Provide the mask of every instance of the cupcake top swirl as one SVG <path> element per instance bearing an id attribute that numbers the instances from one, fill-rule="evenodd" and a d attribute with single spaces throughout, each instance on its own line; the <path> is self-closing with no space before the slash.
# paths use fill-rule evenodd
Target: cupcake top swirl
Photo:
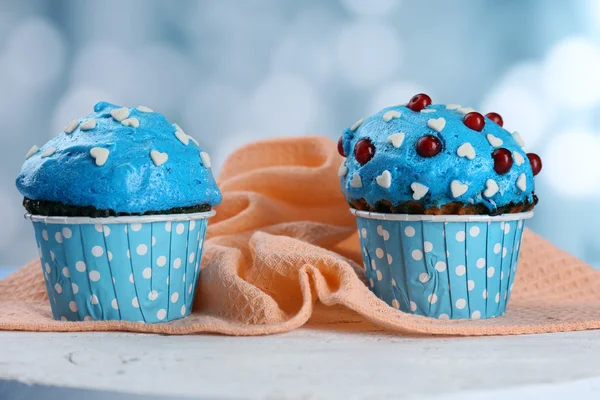
<path id="1" fill-rule="evenodd" d="M 34 147 L 27 153 L 26 160 L 16 181 L 17 187 L 26 198 L 62 203 L 67 205 L 87 207 L 92 206 L 102 210 L 112 210 L 120 213 L 141 214 L 151 211 L 160 211 L 206 204 L 214 206 L 221 202 L 221 194 L 212 175 L 209 156 L 199 146 L 197 141 L 185 133 L 178 125 L 169 123 L 163 115 L 143 106 L 127 108 L 100 101 L 95 105 L 93 113 L 81 119 L 72 121 L 66 126 L 63 132 L 40 148 Z"/>
<path id="2" fill-rule="evenodd" d="M 439 208 L 450 203 L 482 205 L 492 214 L 502 207 L 522 203 L 534 204 L 534 177 L 541 169 L 541 161 L 537 155 L 525 153 L 523 141 L 517 132 L 512 133 L 504 129 L 502 118 L 497 113 L 488 113 L 485 117 L 473 109 L 454 104 L 442 105 L 432 105 L 429 96 L 420 94 L 413 97 L 407 105 L 388 107 L 345 130 L 338 144 L 338 151 L 346 157 L 339 171 L 342 190 L 349 203 L 359 200 L 364 201 L 374 210 L 383 201 L 393 206 L 409 202 L 417 202 L 426 210 L 432 207 Z"/>

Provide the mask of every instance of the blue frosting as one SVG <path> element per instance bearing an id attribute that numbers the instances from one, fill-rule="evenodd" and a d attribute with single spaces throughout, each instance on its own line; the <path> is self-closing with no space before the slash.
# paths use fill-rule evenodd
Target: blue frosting
<path id="1" fill-rule="evenodd" d="M 133 214 L 151 211 L 165 211 L 178 207 L 187 207 L 204 204 L 214 206 L 220 203 L 222 198 L 211 172 L 207 154 L 203 153 L 194 140 L 181 132 L 178 138 L 175 134 L 177 127 L 169 123 L 162 114 L 154 112 L 143 112 L 135 108 L 130 109 L 129 117 L 139 120 L 139 127 L 126 126 L 111 116 L 111 111 L 121 107 L 105 102 L 95 104 L 93 113 L 81 119 L 76 129 L 71 133 L 62 133 L 50 141 L 26 160 L 16 181 L 17 188 L 25 197 L 35 200 L 53 201 L 76 206 L 93 206 L 99 209 Z M 109 154 L 104 165 L 100 166 L 91 154 L 92 148 L 109 149 Z M 159 167 L 153 160 L 150 153 L 154 150 L 168 154 L 168 160 Z M 94 117 L 97 125 L 93 129 L 83 130 L 81 124 Z M 57 149 L 51 156 L 41 157 L 52 148 Z"/>
<path id="2" fill-rule="evenodd" d="M 468 128 L 463 122 L 464 114 L 456 110 L 448 110 L 445 105 L 432 105 L 426 108 L 436 112 L 415 112 L 405 106 L 389 107 L 364 120 L 356 130 L 346 129 L 342 136 L 344 152 L 348 156 L 340 170 L 342 190 L 348 201 L 363 199 L 374 208 L 379 201 L 387 200 L 394 205 L 409 201 L 419 201 L 425 208 L 442 206 L 448 203 L 457 202 L 465 204 L 484 204 L 492 213 L 498 208 L 512 203 L 533 202 L 534 182 L 532 168 L 525 152 L 517 141 L 517 137 L 486 117 L 484 129 L 480 132 Z M 416 142 L 425 135 L 435 135 L 443 145 L 443 151 L 430 158 L 421 157 L 416 150 Z M 493 151 L 497 148 L 504 148 L 512 152 L 514 161 L 511 169 L 506 174 L 498 174 L 494 169 Z M 376 149 L 373 158 L 364 165 L 360 165 L 354 157 L 354 148 L 359 139 L 369 138 Z M 458 147 L 469 142 L 477 154 L 472 160 L 458 155 Z M 413 182 L 425 185 L 428 189 L 427 193 L 418 200 L 414 200 Z M 387 170 L 391 175 L 391 186 L 385 189 L 375 179 Z M 400 148 L 396 148 L 388 140 L 389 136 L 401 131 L 405 136 Z M 442 118 L 446 121 L 440 133 L 428 126 L 428 120 Z M 468 186 L 464 193 L 455 197 L 451 189 L 453 180 Z M 488 180 L 493 180 L 498 186 L 498 192 L 488 197 L 484 195 Z M 401 115 L 386 122 L 383 118 L 384 114 L 392 109 Z M 352 187 L 350 183 L 356 172 L 360 177 L 362 187 Z M 494 147 L 488 139 L 488 133 L 501 140 L 502 145 Z M 516 153 L 524 159 L 521 165 L 516 164 L 520 158 Z"/>

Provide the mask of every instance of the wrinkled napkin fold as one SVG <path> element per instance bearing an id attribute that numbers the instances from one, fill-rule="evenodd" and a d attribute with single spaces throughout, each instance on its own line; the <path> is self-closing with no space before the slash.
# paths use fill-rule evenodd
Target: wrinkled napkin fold
<path id="1" fill-rule="evenodd" d="M 0 282 L 0 329 L 38 331 L 123 331 L 171 334 L 218 333 L 229 335 L 261 335 L 290 331 L 309 323 L 313 328 L 344 329 L 369 324 L 379 329 L 405 334 L 492 335 L 552 332 L 600 328 L 600 273 L 526 229 L 513 295 L 506 315 L 496 319 L 442 321 L 403 313 L 388 306 L 371 293 L 365 284 L 356 224 L 340 191 L 337 170 L 342 160 L 331 140 L 321 137 L 298 137 L 255 142 L 234 152 L 223 165 L 218 182 L 225 198 L 210 223 L 194 309 L 190 317 L 169 323 L 152 325 L 115 321 L 81 322 L 53 321 L 39 261 L 33 261 Z"/>

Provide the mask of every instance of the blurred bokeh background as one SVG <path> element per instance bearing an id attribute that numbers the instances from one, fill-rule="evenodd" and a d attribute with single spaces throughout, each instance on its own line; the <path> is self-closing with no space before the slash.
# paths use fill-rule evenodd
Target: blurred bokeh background
<path id="1" fill-rule="evenodd" d="M 535 181 L 541 201 L 531 227 L 563 248 L 600 268 L 600 124 L 600 1 L 494 0 L 449 1 L 347 0 L 208 0 L 204 1 L 106 0 L 0 0 L 0 261 L 0 265 L 19 265 L 36 255 L 32 227 L 22 219 L 21 199 L 13 183 L 28 150 L 61 132 L 68 121 L 90 113 L 95 102 L 102 100 L 133 106 L 142 104 L 162 112 L 197 138 L 212 156 L 215 173 L 231 150 L 256 139 L 281 135 L 320 134 L 336 139 L 345 127 L 385 106 L 408 101 L 411 96 L 424 90 L 437 103 L 459 103 L 485 112 L 496 111 L 503 115 L 506 129 L 520 131 L 530 151 L 538 152 L 544 161 L 544 170 Z"/>

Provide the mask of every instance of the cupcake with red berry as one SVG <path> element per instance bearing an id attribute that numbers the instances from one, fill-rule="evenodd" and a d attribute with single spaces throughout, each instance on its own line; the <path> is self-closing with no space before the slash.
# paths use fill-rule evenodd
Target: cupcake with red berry
<path id="1" fill-rule="evenodd" d="M 339 169 L 342 190 L 357 219 L 367 276 L 373 292 L 391 305 L 404 311 L 443 319 L 495 317 L 505 312 L 514 279 L 525 220 L 532 217 L 537 200 L 534 190 L 534 178 L 542 169 L 541 159 L 535 154 L 526 152 L 520 134 L 504 130 L 502 117 L 496 113 L 481 114 L 473 109 L 455 104 L 433 105 L 429 95 L 417 94 L 405 105 L 388 107 L 345 130 L 338 144 L 339 151 L 346 158 Z"/>

